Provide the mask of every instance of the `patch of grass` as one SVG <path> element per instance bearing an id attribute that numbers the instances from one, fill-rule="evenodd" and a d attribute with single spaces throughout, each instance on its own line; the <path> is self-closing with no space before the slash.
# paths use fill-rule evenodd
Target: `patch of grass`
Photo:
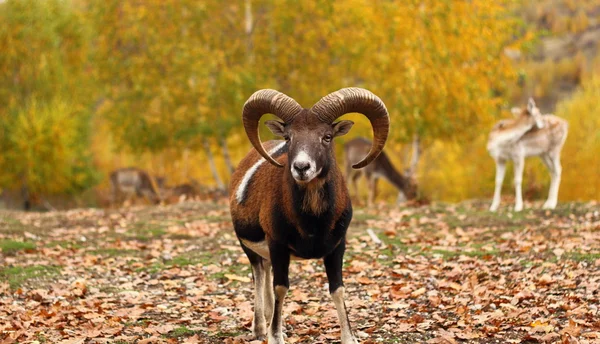
<path id="1" fill-rule="evenodd" d="M 142 241 L 148 241 L 156 238 L 160 238 L 167 233 L 164 228 L 165 226 L 160 224 L 154 223 L 139 222 L 134 224 L 131 229 L 132 235 L 131 235 L 134 239 Z"/>
<path id="2" fill-rule="evenodd" d="M 188 337 L 193 335 L 197 333 L 197 331 L 192 330 L 188 328 L 185 326 L 181 326 L 177 328 L 164 335 L 163 336 L 163 337 L 170 338 L 177 338 Z"/>
<path id="3" fill-rule="evenodd" d="M 135 269 L 136 272 L 145 272 L 149 274 L 154 274 L 164 269 L 166 265 L 158 263 L 157 264 L 153 264 L 149 266 L 140 267 Z"/>
<path id="4" fill-rule="evenodd" d="M 198 264 L 203 265 L 207 265 L 219 260 L 215 260 L 220 254 L 219 252 L 203 251 L 198 250 L 194 250 L 175 257 L 171 260 L 166 263 L 166 265 L 173 266 L 173 265 L 182 266 L 193 265 Z"/>
<path id="5" fill-rule="evenodd" d="M 45 245 L 48 247 L 54 247 L 59 246 L 65 249 L 79 249 L 83 247 L 82 245 L 77 242 L 73 241 L 52 241 Z"/>
<path id="6" fill-rule="evenodd" d="M 235 337 L 242 335 L 245 332 L 241 331 L 226 332 L 218 331 L 215 336 L 220 338 Z"/>
<path id="7" fill-rule="evenodd" d="M 418 245 L 408 244 L 401 241 L 401 238 L 396 237 L 390 238 L 384 235 L 380 235 L 381 240 L 388 246 L 380 251 L 380 255 L 388 257 L 390 259 L 381 259 L 380 263 L 384 265 L 391 265 L 395 264 L 393 259 L 399 254 L 413 254 L 422 250 L 422 247 Z"/>
<path id="8" fill-rule="evenodd" d="M 121 291 L 121 289 L 115 286 L 101 286 L 100 288 L 99 286 L 99 291 L 105 293 L 109 294 L 112 293 L 117 293 Z"/>
<path id="9" fill-rule="evenodd" d="M 369 220 L 374 220 L 379 219 L 379 217 L 375 215 L 359 211 L 360 212 L 355 212 L 353 215 L 353 221 L 356 222 L 363 222 Z"/>
<path id="10" fill-rule="evenodd" d="M 48 341 L 48 340 L 43 333 L 39 332 L 40 333 L 36 333 L 35 338 L 36 336 L 36 340 L 40 343 L 47 343 Z"/>
<path id="11" fill-rule="evenodd" d="M 0 215 L 0 232 L 11 234 L 21 234 L 27 231 L 36 234 L 40 234 L 44 232 L 42 228 L 29 225 L 25 225 L 18 220 L 11 217 L 10 216 Z"/>
<path id="12" fill-rule="evenodd" d="M 168 237 L 174 240 L 190 240 L 195 238 L 194 236 L 187 234 L 170 234 Z"/>
<path id="13" fill-rule="evenodd" d="M 231 217 L 229 216 L 207 216 L 199 218 L 208 222 L 227 222 L 231 221 Z"/>
<path id="14" fill-rule="evenodd" d="M 573 252 L 567 252 L 563 257 L 567 258 L 568 259 L 580 262 L 584 261 L 587 262 L 592 263 L 599 259 L 600 259 L 600 253 L 593 253 Z"/>
<path id="15" fill-rule="evenodd" d="M 19 266 L 0 269 L 0 277 L 8 282 L 11 288 L 15 289 L 21 286 L 28 281 L 34 279 L 42 279 L 50 277 L 59 273 L 61 268 L 54 266 L 48 266 L 36 265 L 38 266 L 18 267 Z"/>
<path id="16" fill-rule="evenodd" d="M 30 242 L 26 242 L 10 240 L 0 240 L 0 248 L 3 253 L 7 255 L 13 255 L 18 252 L 24 250 L 32 250 L 36 248 L 35 244 Z"/>
<path id="17" fill-rule="evenodd" d="M 528 259 L 523 259 L 519 261 L 519 263 L 520 265 L 526 268 L 533 267 L 537 265 L 536 263 Z"/>
<path id="18" fill-rule="evenodd" d="M 174 257 L 170 260 L 163 263 L 157 263 L 147 266 L 136 269 L 136 272 L 146 272 L 150 274 L 156 273 L 164 269 L 174 266 L 182 267 L 192 265 L 209 265 L 220 260 L 217 259 L 221 253 L 217 252 L 194 250 Z"/>
<path id="19" fill-rule="evenodd" d="M 139 251 L 130 249 L 129 249 L 104 248 L 106 249 L 98 249 L 89 251 L 90 254 L 97 255 L 112 257 L 123 256 L 135 256 L 139 254 Z"/>
<path id="20" fill-rule="evenodd" d="M 226 279 L 225 275 L 228 274 L 240 276 L 246 276 L 249 271 L 249 265 L 239 264 L 233 264 L 223 269 L 219 272 L 214 273 L 208 276 L 210 279 L 217 280 L 222 280 Z M 235 280 L 230 282 L 235 285 L 240 282 Z"/>

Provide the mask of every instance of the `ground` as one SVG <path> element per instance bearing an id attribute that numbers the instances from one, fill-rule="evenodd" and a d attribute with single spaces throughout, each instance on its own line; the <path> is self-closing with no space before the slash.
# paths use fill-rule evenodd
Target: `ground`
<path id="1" fill-rule="evenodd" d="M 537 202 L 519 214 L 504 208 L 497 214 L 486 211 L 487 202 L 466 202 L 458 204 L 436 204 L 418 207 L 384 207 L 356 210 L 349 233 L 344 273 L 348 308 L 353 328 L 361 343 L 599 343 L 600 339 L 600 207 L 598 203 L 564 203 L 553 211 L 542 210 Z M 249 338 L 252 315 L 252 285 L 249 265 L 234 236 L 225 202 L 192 202 L 175 205 L 114 210 L 86 209 L 44 213 L 1 212 L 0 219 L 0 320 L 0 343 L 260 343 Z M 288 343 L 339 343 L 339 328 L 334 307 L 328 295 L 323 267 L 320 261 L 291 262 L 291 288 L 285 303 L 285 329 Z"/>

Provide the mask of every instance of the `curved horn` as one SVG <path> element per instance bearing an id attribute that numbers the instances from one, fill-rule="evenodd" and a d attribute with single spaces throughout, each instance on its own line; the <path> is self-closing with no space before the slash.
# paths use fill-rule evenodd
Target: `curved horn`
<path id="1" fill-rule="evenodd" d="M 290 123 L 296 115 L 302 111 L 303 109 L 294 99 L 280 92 L 270 89 L 264 89 L 255 92 L 246 102 L 243 108 L 243 123 L 247 136 L 254 147 L 267 161 L 276 166 L 284 167 L 271 157 L 264 148 L 260 139 L 258 129 L 259 120 L 264 114 L 269 113 L 273 114 L 280 118 L 286 123 Z"/>
<path id="2" fill-rule="evenodd" d="M 356 169 L 364 167 L 373 161 L 382 151 L 388 136 L 390 123 L 388 111 L 381 99 L 371 92 L 365 89 L 359 88 L 343 88 L 324 97 L 320 100 L 311 108 L 311 112 L 324 122 L 331 123 L 341 116 L 347 113 L 354 112 L 360 113 L 369 119 L 373 130 L 373 144 L 370 151 L 367 156 L 357 163 L 351 166 Z"/>

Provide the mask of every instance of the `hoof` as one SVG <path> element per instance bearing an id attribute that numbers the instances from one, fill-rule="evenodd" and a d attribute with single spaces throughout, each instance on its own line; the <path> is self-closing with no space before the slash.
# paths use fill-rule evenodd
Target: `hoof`
<path id="1" fill-rule="evenodd" d="M 257 323 L 253 323 L 252 328 L 252 335 L 255 339 L 260 340 L 265 340 L 267 336 L 267 327 L 266 327 L 264 322 L 260 325 L 255 324 Z"/>
<path id="2" fill-rule="evenodd" d="M 519 212 L 523 210 L 523 205 L 521 204 L 519 205 L 515 205 L 514 210 L 515 212 Z"/>
<path id="3" fill-rule="evenodd" d="M 556 202 L 545 202 L 543 206 L 543 209 L 555 209 L 556 207 Z"/>
<path id="4" fill-rule="evenodd" d="M 269 335 L 268 344 L 285 344 L 284 337 L 281 333 L 279 336 L 275 336 Z"/>

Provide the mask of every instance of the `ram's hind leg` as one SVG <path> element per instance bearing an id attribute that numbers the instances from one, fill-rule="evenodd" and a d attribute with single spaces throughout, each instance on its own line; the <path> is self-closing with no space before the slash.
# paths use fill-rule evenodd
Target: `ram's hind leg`
<path id="1" fill-rule="evenodd" d="M 334 251 L 329 255 L 325 257 L 324 262 L 328 279 L 330 292 L 337 311 L 341 330 L 341 344 L 359 344 L 352 333 L 344 298 L 345 290 L 343 283 L 342 275 L 343 257 L 345 249 L 345 242 L 343 238 L 342 241 Z"/>
<path id="2" fill-rule="evenodd" d="M 254 316 L 252 324 L 252 332 L 254 337 L 259 340 L 263 340 L 266 339 L 267 329 L 267 324 L 265 316 L 265 301 L 266 289 L 270 289 L 270 286 L 266 284 L 267 277 L 265 272 L 270 269 L 270 263 L 264 259 L 259 255 L 246 247 L 242 244 L 243 249 L 250 261 L 252 268 L 254 283 L 254 292 L 255 296 L 254 307 Z"/>

